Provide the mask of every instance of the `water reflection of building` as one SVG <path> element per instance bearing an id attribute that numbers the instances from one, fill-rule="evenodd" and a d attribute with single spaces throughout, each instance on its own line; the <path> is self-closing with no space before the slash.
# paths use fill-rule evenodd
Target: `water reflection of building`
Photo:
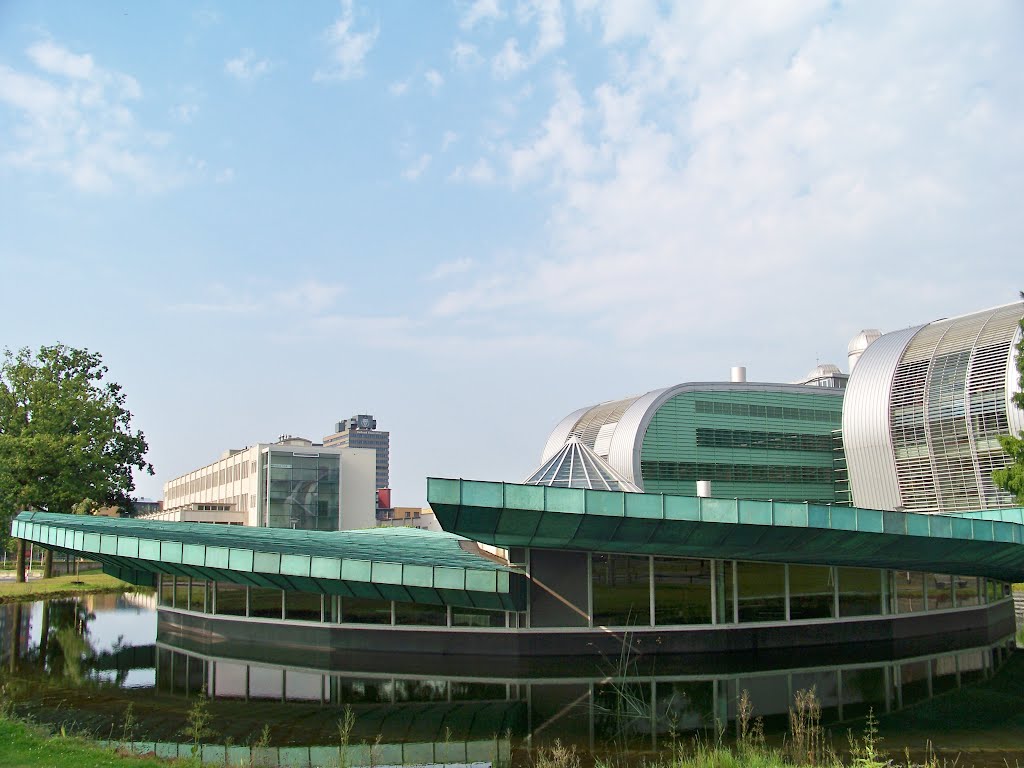
<path id="1" fill-rule="evenodd" d="M 761 668 L 750 665 L 708 673 L 649 674 L 630 665 L 618 671 L 582 662 L 541 673 L 506 677 L 490 675 L 352 671 L 261 662 L 241 657 L 203 654 L 188 649 L 191 643 L 184 637 L 158 643 L 156 687 L 163 694 L 191 696 L 204 689 L 213 699 L 275 702 L 300 708 L 313 703 L 329 714 L 322 725 L 329 733 L 339 707 L 352 706 L 361 729 L 388 742 L 486 741 L 498 732 L 539 746 L 557 738 L 596 750 L 621 742 L 654 749 L 685 733 L 734 726 L 741 693 L 746 690 L 758 716 L 764 717 L 770 732 L 785 732 L 785 720 L 797 691 L 814 689 L 822 710 L 823 726 L 867 715 L 870 708 L 878 714 L 893 712 L 951 690 L 989 678 L 1012 649 L 1011 637 L 999 643 L 957 651 L 855 663 L 837 663 Z M 277 717 L 289 720 L 286 708 Z"/>

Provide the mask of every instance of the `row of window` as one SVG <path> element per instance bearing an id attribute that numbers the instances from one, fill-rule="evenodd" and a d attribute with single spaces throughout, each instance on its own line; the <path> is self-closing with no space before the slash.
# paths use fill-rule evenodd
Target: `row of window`
<path id="1" fill-rule="evenodd" d="M 688 481 L 706 480 L 726 482 L 819 483 L 831 485 L 834 479 L 830 456 L 828 466 L 799 466 L 777 465 L 733 464 L 702 462 L 681 462 L 641 460 L 641 472 L 644 480 L 667 481 Z"/>
<path id="2" fill-rule="evenodd" d="M 168 484 L 167 493 L 168 500 L 174 500 L 191 494 L 213 489 L 232 482 L 248 479 L 250 472 L 256 473 L 256 462 L 244 461 L 205 473 L 190 479 L 180 479 L 172 481 Z"/>
<path id="3" fill-rule="evenodd" d="M 728 415 L 746 417 L 795 420 L 821 422 L 840 425 L 842 420 L 841 412 L 837 410 L 825 410 L 805 408 L 773 406 L 723 401 L 694 400 L 695 412 L 719 415 Z"/>
<path id="4" fill-rule="evenodd" d="M 387 600 L 336 596 L 190 579 L 185 577 L 161 576 L 159 591 L 159 605 L 217 615 L 319 622 L 385 625 L 478 627 L 506 627 L 506 612 L 451 606 L 396 602 Z M 517 614 L 511 614 L 513 625 Z"/>
<path id="5" fill-rule="evenodd" d="M 696 445 L 700 447 L 756 449 L 796 451 L 808 451 L 831 452 L 833 448 L 833 440 L 831 434 L 808 434 L 788 432 L 776 432 L 703 428 L 696 428 Z"/>
<path id="6" fill-rule="evenodd" d="M 592 554 L 590 564 L 591 582 L 589 611 L 594 626 L 720 624 L 903 614 L 977 606 L 1010 596 L 1010 585 L 977 577 L 861 568 L 604 554 Z"/>
<path id="7" fill-rule="evenodd" d="M 978 577 L 877 569 L 595 553 L 590 556 L 586 613 L 590 626 L 601 627 L 702 625 L 809 620 L 916 613 L 979 606 L 1010 597 L 1010 584 Z M 158 602 L 163 606 L 219 615 L 339 623 L 450 627 L 527 627 L 527 614 L 317 594 L 162 576 Z"/>

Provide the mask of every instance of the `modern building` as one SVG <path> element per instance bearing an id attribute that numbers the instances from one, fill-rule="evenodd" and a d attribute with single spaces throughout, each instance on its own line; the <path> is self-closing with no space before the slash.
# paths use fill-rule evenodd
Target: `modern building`
<path id="1" fill-rule="evenodd" d="M 814 654 L 826 649 L 848 655 L 946 652 L 1009 642 L 1016 632 L 1011 583 L 1024 580 L 1024 508 L 1008 508 L 991 485 L 990 471 L 1006 464 L 994 436 L 1024 427 L 1024 415 L 1011 404 L 1024 302 L 884 335 L 865 332 L 851 343 L 852 376 L 821 366 L 799 384 L 749 383 L 738 369 L 730 382 L 686 383 L 580 409 L 565 417 L 549 435 L 538 470 L 523 484 L 428 478 L 426 495 L 443 533 L 407 528 L 328 532 L 320 521 L 346 520 L 344 451 L 293 440 L 246 449 L 168 485 L 168 503 L 195 504 L 230 501 L 256 511 L 248 526 L 222 526 L 23 513 L 13 522 L 12 535 L 53 550 L 84 555 L 124 580 L 158 587 L 162 626 L 174 634 L 226 642 L 274 644 L 330 656 L 354 653 L 504 660 L 513 666 L 536 657 L 632 658 L 681 654 Z M 833 449 L 841 422 L 854 506 L 835 505 L 837 472 Z M 373 454 L 367 455 L 365 488 L 372 499 Z"/>
<path id="2" fill-rule="evenodd" d="M 865 331 L 851 343 L 851 361 L 856 363 L 849 381 L 844 404 L 842 436 L 854 505 L 876 509 L 941 512 L 1011 507 L 1014 499 L 992 483 L 992 471 L 1006 467 L 1011 460 L 1002 450 L 997 437 L 1024 430 L 1024 414 L 1011 400 L 1018 387 L 1015 350 L 1020 342 L 1024 302 L 1015 303 L 880 335 L 875 331 Z"/>
<path id="3" fill-rule="evenodd" d="M 579 409 L 565 417 L 554 428 L 545 444 L 540 468 L 528 477 L 527 483 L 570 487 L 695 495 L 699 481 L 709 481 L 715 497 L 804 501 L 835 503 L 833 431 L 841 425 L 845 376 L 830 367 L 814 371 L 806 384 L 747 383 L 745 369 L 734 369 L 733 381 L 685 383 Z"/>
<path id="4" fill-rule="evenodd" d="M 130 582 L 158 586 L 162 625 L 170 632 L 231 642 L 275 643 L 312 653 L 373 653 L 489 657 L 497 664 L 535 657 L 631 657 L 680 654 L 741 654 L 841 652 L 852 658 L 911 645 L 921 654 L 1002 642 L 1016 632 L 1010 583 L 1024 579 L 1024 509 L 937 516 L 803 503 L 743 500 L 429 478 L 427 496 L 445 534 L 407 528 L 320 532 L 99 518 L 24 512 L 13 521 L 13 535 L 59 552 L 70 551 L 101 562 L 105 570 Z"/>
<path id="5" fill-rule="evenodd" d="M 375 453 L 364 448 L 329 448 L 302 438 L 282 437 L 278 442 L 257 444 L 243 449 L 226 451 L 220 459 L 165 483 L 163 512 L 152 518 L 191 522 L 241 522 L 246 526 L 328 531 L 373 527 L 375 523 Z"/>
<path id="6" fill-rule="evenodd" d="M 390 432 L 378 430 L 376 420 L 372 415 L 360 414 L 343 421 L 337 422 L 333 433 L 322 438 L 324 446 L 330 448 L 360 448 L 371 449 L 376 452 L 376 469 L 375 480 L 377 489 L 389 489 Z"/>

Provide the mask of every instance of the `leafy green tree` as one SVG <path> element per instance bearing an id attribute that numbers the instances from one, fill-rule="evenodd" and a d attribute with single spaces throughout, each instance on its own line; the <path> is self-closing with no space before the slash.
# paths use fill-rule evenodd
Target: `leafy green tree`
<path id="1" fill-rule="evenodd" d="M 1013 463 L 1006 468 L 993 472 L 993 479 L 996 485 L 1012 494 L 1018 504 L 1024 505 L 1024 434 L 1014 436 L 1004 436 L 999 438 L 1002 448 L 1013 459 Z M 1018 373 L 1018 385 L 1019 391 L 1012 396 L 1013 403 L 1019 408 L 1024 409 L 1024 334 L 1016 347 L 1016 365 Z M 1024 318 L 1020 324 L 1024 332 Z M 1021 292 L 1021 298 L 1024 299 L 1024 292 Z"/>
<path id="2" fill-rule="evenodd" d="M 69 513 L 85 498 L 132 509 L 130 494 L 134 489 L 133 468 L 153 474 L 153 466 L 144 460 L 148 446 L 142 431 L 131 431 L 131 414 L 125 407 L 125 396 L 119 384 L 106 380 L 108 370 L 99 354 L 59 344 L 41 347 L 36 353 L 24 347 L 16 353 L 6 349 L 0 367 L 0 521 L 5 535 L 10 533 L 10 516 L 22 509 Z"/>

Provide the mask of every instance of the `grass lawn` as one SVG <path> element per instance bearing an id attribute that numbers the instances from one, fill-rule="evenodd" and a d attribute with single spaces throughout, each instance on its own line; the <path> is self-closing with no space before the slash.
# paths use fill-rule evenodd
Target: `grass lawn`
<path id="1" fill-rule="evenodd" d="M 84 739 L 76 737 L 50 736 L 44 729 L 21 722 L 0 717 L 0 764 L 6 768 L 62 768 L 66 766 L 76 768 L 167 768 L 185 763 L 173 761 L 117 755 L 112 750 L 94 745 Z"/>
<path id="2" fill-rule="evenodd" d="M 135 586 L 98 571 L 93 571 L 76 576 L 72 575 L 54 577 L 45 580 L 37 579 L 23 583 L 8 581 L 0 582 L 0 604 L 17 601 L 24 601 L 91 593 L 115 591 L 128 591 L 139 589 Z"/>

